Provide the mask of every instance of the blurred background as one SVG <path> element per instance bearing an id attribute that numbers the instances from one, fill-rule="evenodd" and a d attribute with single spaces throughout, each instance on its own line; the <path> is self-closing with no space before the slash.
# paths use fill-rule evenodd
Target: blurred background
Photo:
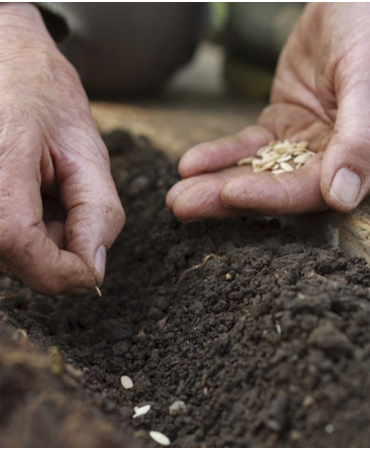
<path id="1" fill-rule="evenodd" d="M 258 97 L 268 94 L 274 69 L 281 49 L 303 8 L 305 3 L 255 2 L 171 3 L 75 3 L 63 3 L 72 36 L 64 46 L 64 50 L 80 73 L 87 90 L 94 96 L 137 96 L 155 92 L 164 86 L 179 70 L 193 61 L 194 70 L 193 85 L 198 80 L 198 90 L 220 89 L 224 81 L 231 91 L 249 96 Z M 186 77 L 182 74 L 181 81 Z"/>
<path id="2" fill-rule="evenodd" d="M 71 31 L 69 39 L 62 45 L 62 49 L 77 69 L 91 99 L 100 101 L 92 106 L 96 119 L 103 130 L 122 124 L 130 131 L 145 133 L 150 136 L 174 134 L 170 140 L 176 154 L 180 154 L 188 147 L 202 141 L 233 133 L 255 121 L 258 113 L 267 102 L 279 54 L 286 40 L 304 8 L 305 3 L 269 2 L 249 2 L 171 3 L 63 3 L 65 13 Z M 122 108 L 106 108 L 102 100 L 119 103 Z M 160 136 L 158 144 L 163 146 L 166 142 Z"/>

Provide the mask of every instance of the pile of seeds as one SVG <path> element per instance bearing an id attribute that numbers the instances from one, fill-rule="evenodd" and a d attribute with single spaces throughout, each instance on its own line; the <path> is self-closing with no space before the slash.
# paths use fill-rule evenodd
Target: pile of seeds
<path id="1" fill-rule="evenodd" d="M 315 153 L 307 149 L 308 141 L 302 141 L 298 143 L 292 143 L 288 140 L 283 141 L 273 141 L 258 150 L 257 157 L 249 157 L 242 159 L 238 162 L 238 166 L 247 165 L 252 165 L 253 171 L 254 172 L 272 171 L 273 174 L 280 174 L 298 169 L 304 165 Z"/>

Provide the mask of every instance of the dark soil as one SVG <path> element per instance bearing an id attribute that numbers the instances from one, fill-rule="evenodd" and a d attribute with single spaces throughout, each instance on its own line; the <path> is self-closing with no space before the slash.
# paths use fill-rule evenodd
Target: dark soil
<path id="1" fill-rule="evenodd" d="M 31 294 L 28 289 L 2 278 L 2 311 L 0 358 L 0 445 L 5 446 L 155 446 L 148 436 L 150 430 L 162 431 L 175 447 L 215 447 L 278 446 L 331 447 L 368 446 L 370 440 L 370 271 L 363 259 L 349 258 L 340 248 L 330 248 L 291 229 L 282 229 L 276 220 L 253 220 L 213 221 L 191 224 L 180 224 L 164 206 L 165 193 L 177 178 L 175 168 L 163 154 L 151 148 L 144 138 L 133 138 L 123 133 L 115 133 L 105 138 L 111 154 L 113 172 L 127 215 L 126 228 L 110 252 L 102 300 L 93 295 L 83 298 L 67 296 L 45 297 Z M 183 400 L 187 409 L 177 416 L 169 415 L 169 406 L 176 400 Z M 133 407 L 150 403 L 151 409 L 144 417 L 132 419 Z M 131 390 L 124 390 L 120 383 L 121 375 L 129 375 L 135 384 Z M 27 339 L 17 328 L 27 331 Z"/>

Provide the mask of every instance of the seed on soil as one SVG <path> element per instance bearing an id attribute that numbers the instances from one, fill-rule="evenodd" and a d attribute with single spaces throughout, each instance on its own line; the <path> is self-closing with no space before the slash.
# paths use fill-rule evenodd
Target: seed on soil
<path id="1" fill-rule="evenodd" d="M 19 333 L 25 338 L 27 338 L 28 337 L 26 331 L 22 329 L 19 329 Z"/>
<path id="2" fill-rule="evenodd" d="M 325 432 L 328 434 L 332 434 L 334 430 L 334 426 L 331 424 L 327 424 L 325 427 Z"/>
<path id="3" fill-rule="evenodd" d="M 161 433 L 156 431 L 150 431 L 149 434 L 152 439 L 158 444 L 164 446 L 168 446 L 170 445 L 170 441 L 168 437 Z"/>
<path id="4" fill-rule="evenodd" d="M 121 380 L 121 385 L 122 385 L 124 389 L 131 389 L 133 386 L 133 382 L 130 377 L 129 377 L 125 375 L 123 376 L 121 376 L 120 382 Z"/>
<path id="5" fill-rule="evenodd" d="M 99 298 L 100 297 L 101 299 L 102 295 L 100 288 L 97 286 L 95 286 L 95 291 Z"/>
<path id="6" fill-rule="evenodd" d="M 299 169 L 315 154 L 307 148 L 308 142 L 304 141 L 297 143 L 292 143 L 288 140 L 283 141 L 275 141 L 271 142 L 266 146 L 260 148 L 257 152 L 256 157 L 247 157 L 242 159 L 238 162 L 238 166 L 247 165 L 252 165 L 253 172 L 257 173 L 267 171 L 272 171 L 273 174 L 279 174 Z"/>
<path id="7" fill-rule="evenodd" d="M 299 431 L 293 430 L 289 433 L 289 438 L 293 441 L 298 441 L 302 439 L 302 435 Z"/>
<path id="8" fill-rule="evenodd" d="M 303 401 L 302 405 L 306 408 L 309 407 L 314 404 L 314 398 L 310 396 L 306 396 Z"/>
<path id="9" fill-rule="evenodd" d="M 227 273 L 225 277 L 226 280 L 229 281 L 233 279 L 233 276 L 229 273 Z"/>
<path id="10" fill-rule="evenodd" d="M 165 317 L 157 321 L 157 325 L 160 331 L 161 330 L 164 328 L 164 327 L 168 319 L 168 316 Z"/>
<path id="11" fill-rule="evenodd" d="M 76 368 L 72 365 L 68 363 L 66 363 L 65 366 L 65 371 L 71 376 L 76 379 L 79 379 L 83 377 L 83 373 L 80 369 Z"/>
<path id="12" fill-rule="evenodd" d="M 131 417 L 136 418 L 142 416 L 148 413 L 151 408 L 151 406 L 149 405 L 145 405 L 141 407 L 134 407 L 134 415 Z"/>
<path id="13" fill-rule="evenodd" d="M 169 408 L 169 412 L 171 416 L 178 416 L 186 413 L 187 409 L 186 405 L 183 401 L 179 400 L 176 400 L 171 404 Z"/>

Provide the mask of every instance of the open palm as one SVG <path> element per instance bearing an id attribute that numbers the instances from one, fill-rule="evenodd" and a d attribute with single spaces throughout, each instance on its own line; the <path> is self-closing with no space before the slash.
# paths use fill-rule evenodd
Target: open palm
<path id="1" fill-rule="evenodd" d="M 180 163 L 179 172 L 184 179 L 175 185 L 168 194 L 167 203 L 181 221 L 192 221 L 208 217 L 223 218 L 258 214 L 269 215 L 294 214 L 322 210 L 328 207 L 341 211 L 348 211 L 354 208 L 370 190 L 370 119 L 366 112 L 370 104 L 370 82 L 367 77 L 370 72 L 370 56 L 366 46 L 370 41 L 370 7 L 366 4 L 309 4 L 292 33 L 281 55 L 272 91 L 270 105 L 264 109 L 256 126 L 247 128 L 237 135 L 198 145 L 185 154 Z M 308 141 L 310 149 L 317 153 L 306 165 L 296 171 L 275 175 L 266 172 L 253 173 L 250 167 L 235 167 L 236 163 L 243 157 L 255 155 L 258 149 L 270 141 L 288 139 L 293 142 Z"/>

